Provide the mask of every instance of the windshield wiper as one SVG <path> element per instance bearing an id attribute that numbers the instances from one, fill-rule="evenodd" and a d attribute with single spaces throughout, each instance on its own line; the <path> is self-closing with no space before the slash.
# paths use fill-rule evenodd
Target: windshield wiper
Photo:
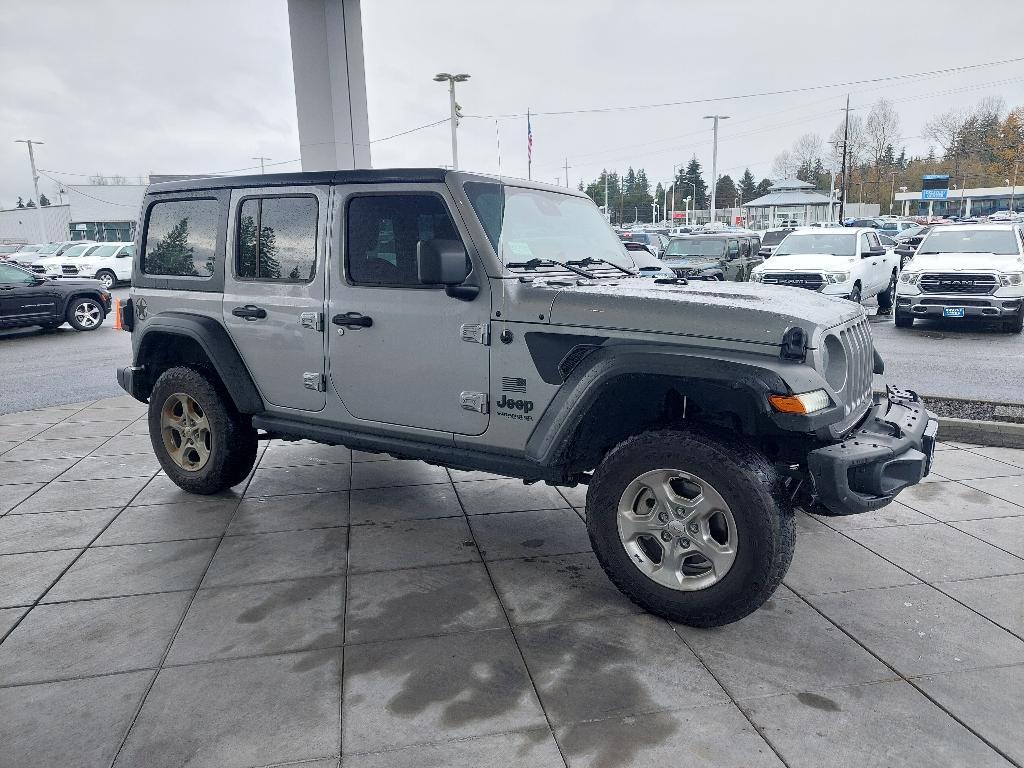
<path id="1" fill-rule="evenodd" d="M 579 260 L 574 260 L 565 262 L 566 265 L 575 265 L 584 268 L 592 264 L 607 264 L 621 271 L 626 274 L 632 275 L 633 273 L 627 269 L 613 262 L 607 260 L 590 257 Z"/>
<path id="2" fill-rule="evenodd" d="M 533 258 L 525 262 L 513 262 L 505 264 L 507 268 L 520 268 L 530 270 L 535 270 L 541 267 L 563 267 L 572 272 L 586 278 L 592 279 L 594 276 L 588 272 L 582 269 L 572 265 L 579 262 L 562 262 L 546 259 Z"/>

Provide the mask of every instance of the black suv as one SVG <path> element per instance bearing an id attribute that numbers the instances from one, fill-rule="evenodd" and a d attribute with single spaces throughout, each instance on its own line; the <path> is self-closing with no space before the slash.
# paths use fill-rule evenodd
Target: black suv
<path id="1" fill-rule="evenodd" d="M 9 263 L 0 263 L 0 328 L 35 326 L 53 329 L 67 322 L 78 331 L 91 331 L 99 327 L 111 308 L 111 296 L 96 279 L 65 279 L 57 280 L 36 275 L 25 269 Z"/>

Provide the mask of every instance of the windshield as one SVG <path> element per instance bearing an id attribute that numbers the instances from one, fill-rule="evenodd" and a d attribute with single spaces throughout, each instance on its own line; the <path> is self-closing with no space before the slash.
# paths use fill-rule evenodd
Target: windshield
<path id="1" fill-rule="evenodd" d="M 21 247 L 18 251 L 20 253 L 32 253 L 37 252 L 43 247 L 39 245 L 26 245 Z"/>
<path id="2" fill-rule="evenodd" d="M 91 246 L 91 244 L 87 245 L 79 245 L 70 247 L 63 255 L 66 258 L 75 258 L 83 255 Z"/>
<path id="3" fill-rule="evenodd" d="M 779 244 L 791 232 L 787 231 L 768 231 L 763 234 L 762 239 L 762 245 L 769 246 L 774 246 Z"/>
<path id="4" fill-rule="evenodd" d="M 94 257 L 103 258 L 113 256 L 121 246 L 119 245 L 105 245 L 99 247 L 89 255 Z"/>
<path id="5" fill-rule="evenodd" d="M 856 249 L 857 233 L 845 233 L 841 234 L 827 233 L 791 233 L 776 250 L 774 255 L 828 254 L 839 256 L 856 256 Z"/>
<path id="6" fill-rule="evenodd" d="M 1017 239 L 1013 230 L 965 230 L 937 229 L 929 234 L 918 250 L 918 254 L 963 253 L 988 253 L 1000 255 L 1015 255 L 1019 253 Z"/>
<path id="7" fill-rule="evenodd" d="M 503 264 L 519 263 L 537 259 L 560 262 L 579 261 L 589 258 L 602 259 L 628 269 L 634 269 L 635 265 L 620 241 L 592 201 L 574 196 L 532 189 L 527 189 L 486 182 L 467 182 L 464 187 L 471 204 L 491 243 Z"/>
<path id="8" fill-rule="evenodd" d="M 704 240 L 692 238 L 684 238 L 671 241 L 665 252 L 665 256 L 705 256 L 716 257 L 723 256 L 725 252 L 725 241 L 714 239 Z"/>
<path id="9" fill-rule="evenodd" d="M 60 248 L 60 244 L 48 244 L 38 249 L 37 253 L 42 256 L 53 254 Z"/>

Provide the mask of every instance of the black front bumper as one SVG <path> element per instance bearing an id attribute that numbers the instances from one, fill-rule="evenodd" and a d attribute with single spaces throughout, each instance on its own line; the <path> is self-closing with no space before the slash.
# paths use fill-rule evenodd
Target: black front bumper
<path id="1" fill-rule="evenodd" d="M 812 451 L 808 456 L 808 469 L 813 485 L 813 499 L 828 515 L 847 515 L 860 513 L 884 507 L 904 488 L 918 483 L 929 473 L 934 452 L 938 421 L 928 410 L 915 392 L 889 387 L 885 398 L 876 397 L 876 403 L 863 422 L 844 441 Z"/>
<path id="2" fill-rule="evenodd" d="M 119 385 L 130 395 L 135 399 L 143 402 L 147 402 L 148 398 L 143 388 L 143 376 L 144 368 L 135 366 L 120 367 L 116 371 L 116 378 Z"/>

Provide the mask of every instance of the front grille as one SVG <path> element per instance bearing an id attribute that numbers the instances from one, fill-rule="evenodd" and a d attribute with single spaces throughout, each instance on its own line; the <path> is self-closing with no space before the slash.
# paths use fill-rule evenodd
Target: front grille
<path id="1" fill-rule="evenodd" d="M 803 288 L 815 291 L 820 290 L 824 284 L 824 280 L 821 274 L 813 273 L 764 273 L 762 282 L 772 284 Z"/>
<path id="2" fill-rule="evenodd" d="M 992 306 L 990 300 L 968 299 L 963 299 L 958 297 L 955 302 L 955 306 L 976 307 L 987 307 Z M 946 306 L 952 303 L 944 299 L 930 299 L 926 298 L 916 302 L 911 301 L 908 303 L 916 303 L 920 305 L 935 306 Z"/>
<path id="3" fill-rule="evenodd" d="M 61 269 L 64 276 L 77 276 L 79 272 L 78 268 L 76 266 L 68 265 L 62 265 Z"/>
<path id="4" fill-rule="evenodd" d="M 861 317 L 836 331 L 847 355 L 847 375 L 845 385 L 836 393 L 846 414 L 842 422 L 834 426 L 834 430 L 838 433 L 849 430 L 872 401 L 874 366 L 874 345 L 869 322 L 866 317 Z"/>
<path id="5" fill-rule="evenodd" d="M 919 287 L 923 293 L 984 294 L 992 294 L 999 284 L 995 276 L 988 274 L 954 273 L 926 273 L 919 279 Z"/>
<path id="6" fill-rule="evenodd" d="M 694 267 L 671 267 L 672 270 L 677 277 L 688 277 L 700 273 L 702 269 Z"/>
<path id="7" fill-rule="evenodd" d="M 45 267 L 37 265 L 31 265 L 31 269 L 34 273 L 41 274 L 45 274 Z"/>

